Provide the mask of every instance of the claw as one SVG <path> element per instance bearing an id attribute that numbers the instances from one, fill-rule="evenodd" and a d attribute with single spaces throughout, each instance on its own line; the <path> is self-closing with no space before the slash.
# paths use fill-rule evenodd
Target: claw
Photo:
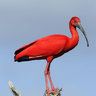
<path id="1" fill-rule="evenodd" d="M 46 90 L 46 91 L 44 96 L 61 96 L 61 93 L 62 89 L 55 88 L 52 90 L 48 90 L 50 89 Z"/>

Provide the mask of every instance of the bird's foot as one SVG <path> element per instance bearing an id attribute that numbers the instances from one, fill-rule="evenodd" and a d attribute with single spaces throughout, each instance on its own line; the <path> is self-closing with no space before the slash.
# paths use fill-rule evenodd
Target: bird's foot
<path id="1" fill-rule="evenodd" d="M 44 96 L 61 96 L 61 93 L 62 89 L 55 88 L 51 90 L 48 89 L 48 91 L 47 89 Z"/>
<path id="2" fill-rule="evenodd" d="M 56 94 L 58 90 L 58 88 L 51 88 L 53 89 L 49 92 L 52 93 Z"/>

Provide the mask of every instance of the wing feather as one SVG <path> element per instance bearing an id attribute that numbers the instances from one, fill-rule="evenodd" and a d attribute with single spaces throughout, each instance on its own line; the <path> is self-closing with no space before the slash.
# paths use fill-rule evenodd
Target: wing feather
<path id="1" fill-rule="evenodd" d="M 34 42 L 27 44 L 20 48 L 16 50 L 14 54 L 16 55 L 25 49 L 36 43 L 38 41 L 34 41 Z"/>

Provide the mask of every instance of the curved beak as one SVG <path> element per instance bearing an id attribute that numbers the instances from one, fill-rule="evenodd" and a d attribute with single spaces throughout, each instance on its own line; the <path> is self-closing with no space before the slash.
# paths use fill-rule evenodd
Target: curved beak
<path id="1" fill-rule="evenodd" d="M 76 23 L 76 27 L 78 27 L 81 31 L 83 34 L 85 38 L 87 43 L 87 47 L 89 47 L 89 42 L 87 38 L 87 36 L 84 29 L 80 23 L 80 21 L 77 25 Z"/>

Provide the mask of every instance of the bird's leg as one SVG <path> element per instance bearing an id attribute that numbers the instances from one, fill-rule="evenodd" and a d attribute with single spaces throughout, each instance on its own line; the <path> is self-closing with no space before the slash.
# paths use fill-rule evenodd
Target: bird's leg
<path id="1" fill-rule="evenodd" d="M 50 96 L 50 94 L 55 94 L 57 92 L 57 88 L 54 87 L 50 74 L 50 65 L 53 59 L 53 57 L 48 57 L 47 59 L 47 63 L 45 71 L 45 76 L 46 88 L 48 95 Z M 48 83 L 51 83 L 50 84 L 51 90 L 49 89 Z M 49 81 L 49 82 L 48 82 L 48 81 Z"/>
<path id="2" fill-rule="evenodd" d="M 53 59 L 54 58 L 51 57 L 47 58 L 48 65 L 47 69 L 47 73 L 50 84 L 51 88 L 50 92 L 52 93 L 56 93 L 58 89 L 59 88 L 55 88 L 51 78 L 50 71 L 50 66 Z"/>
<path id="3" fill-rule="evenodd" d="M 48 79 L 49 79 L 52 91 L 56 90 L 55 89 L 55 88 L 52 81 L 50 74 L 50 69 L 48 72 Z"/>
<path id="4" fill-rule="evenodd" d="M 55 94 L 53 95 L 57 94 L 58 90 L 58 88 L 55 88 L 52 81 L 50 74 L 50 66 L 53 59 L 52 55 L 51 57 L 48 57 L 47 59 L 47 63 L 44 73 L 45 73 L 45 77 L 46 89 L 46 93 L 47 95 L 45 96 L 50 96 L 51 94 Z M 49 89 L 48 83 L 51 83 L 50 84 L 51 89 Z M 48 82 L 48 81 L 49 81 L 50 82 Z"/>
<path id="5" fill-rule="evenodd" d="M 51 61 L 52 63 L 53 57 L 54 56 L 51 56 L 46 59 L 47 60 L 47 64 L 44 72 L 45 76 L 46 89 L 47 93 L 50 94 L 51 90 L 49 88 L 48 83 L 49 75 L 48 77 L 50 66 Z"/>
<path id="6" fill-rule="evenodd" d="M 49 65 L 48 72 L 48 80 L 49 78 L 51 88 L 50 93 L 53 94 L 57 94 L 58 90 L 58 88 L 55 88 L 50 75 L 50 67 Z"/>
<path id="7" fill-rule="evenodd" d="M 52 91 L 53 90 L 55 89 L 50 75 L 50 63 L 48 63 L 45 70 L 45 77 L 46 85 L 46 89 L 50 89 L 48 87 L 48 80 L 49 80 L 51 87 Z"/>
<path id="8" fill-rule="evenodd" d="M 48 65 L 50 64 L 47 63 L 44 73 L 45 77 L 46 89 L 47 92 L 49 90 L 48 81 L 48 71 L 47 73 Z"/>

